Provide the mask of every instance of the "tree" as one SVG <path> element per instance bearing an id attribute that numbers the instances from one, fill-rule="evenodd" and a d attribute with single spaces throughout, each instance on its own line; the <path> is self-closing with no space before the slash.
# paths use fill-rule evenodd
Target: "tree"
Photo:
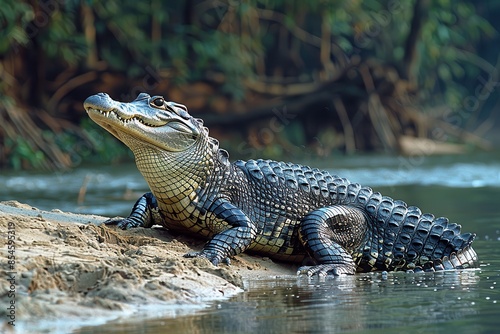
<path id="1" fill-rule="evenodd" d="M 459 114 L 465 98 L 474 87 L 467 86 L 478 76 L 495 68 L 475 52 L 476 45 L 487 37 L 496 36 L 490 24 L 477 14 L 473 2 L 467 0 L 355 1 L 241 0 L 137 1 L 20 1 L 6 0 L 0 9 L 1 24 L 0 35 L 0 157 L 14 167 L 64 168 L 77 164 L 76 157 L 104 151 L 96 144 L 97 131 L 90 125 L 80 126 L 81 100 L 97 90 L 112 92 L 122 99 L 130 99 L 139 91 L 159 93 L 188 104 L 194 113 L 202 113 L 212 126 L 231 123 L 234 128 L 245 133 L 244 141 L 252 148 L 271 147 L 299 152 L 304 145 L 324 154 L 335 148 L 350 152 L 358 150 L 401 150 L 401 138 L 416 137 L 472 142 L 481 146 L 484 141 L 463 130 L 473 130 L 481 120 L 478 106 L 457 124 L 452 123 L 450 115 Z M 259 134 L 262 125 L 276 117 L 276 111 L 285 107 L 294 115 L 282 130 L 266 137 Z M 443 131 L 437 137 L 436 124 Z M 229 110 L 239 110 L 237 118 Z M 85 153 L 77 151 L 82 146 L 86 148 Z M 207 109 L 219 112 L 207 114 Z"/>

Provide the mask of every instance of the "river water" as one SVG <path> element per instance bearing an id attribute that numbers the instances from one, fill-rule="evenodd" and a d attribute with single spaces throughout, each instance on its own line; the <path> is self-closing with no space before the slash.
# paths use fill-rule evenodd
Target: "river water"
<path id="1" fill-rule="evenodd" d="M 390 273 L 386 276 L 379 273 L 330 278 L 323 281 L 292 277 L 281 277 L 246 282 L 245 292 L 228 300 L 215 302 L 203 310 L 180 316 L 170 315 L 143 321 L 139 319 L 82 329 L 79 333 L 320 333 L 492 333 L 499 332 L 500 324 L 500 155 L 493 153 L 448 157 L 417 157 L 359 156 L 326 161 L 309 161 L 308 164 L 332 171 L 353 181 L 370 186 L 383 194 L 405 201 L 437 216 L 445 216 L 462 225 L 464 231 L 478 233 L 474 245 L 480 260 L 480 268 L 476 270 L 416 274 Z M 0 176 L 0 200 L 15 199 L 46 210 L 56 208 L 66 211 L 107 215 L 126 215 L 137 197 L 147 190 L 147 186 L 133 165 L 81 168 L 70 172 L 50 174 L 5 174 Z"/>

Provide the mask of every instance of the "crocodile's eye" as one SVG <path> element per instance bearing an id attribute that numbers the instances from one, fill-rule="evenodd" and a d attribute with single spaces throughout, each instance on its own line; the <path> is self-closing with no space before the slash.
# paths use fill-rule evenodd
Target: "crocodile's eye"
<path id="1" fill-rule="evenodd" d="M 163 107 L 165 102 L 165 101 L 162 97 L 158 97 L 156 98 L 151 102 L 153 106 L 158 107 Z"/>

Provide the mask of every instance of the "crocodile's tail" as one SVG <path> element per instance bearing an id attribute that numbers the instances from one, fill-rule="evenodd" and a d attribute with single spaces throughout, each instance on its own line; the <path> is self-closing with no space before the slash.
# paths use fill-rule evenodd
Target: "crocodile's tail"
<path id="1" fill-rule="evenodd" d="M 427 258 L 431 261 L 423 264 L 423 271 L 462 269 L 474 267 L 477 265 L 477 255 L 471 245 L 476 235 L 472 233 L 461 233 L 461 225 L 449 222 L 447 218 L 441 217 L 433 220 L 428 236 L 422 247 L 422 259 Z"/>
<path id="2" fill-rule="evenodd" d="M 447 218 L 440 217 L 434 220 L 426 241 L 422 244 L 422 250 L 420 257 L 415 261 L 420 263 L 417 268 L 424 271 L 437 271 L 472 268 L 477 266 L 477 255 L 472 247 L 472 243 L 476 235 L 472 233 L 460 233 L 461 226 L 458 224 L 450 223 Z"/>
<path id="3" fill-rule="evenodd" d="M 444 256 L 442 259 L 434 260 L 427 262 L 422 268 L 423 271 L 436 271 L 458 269 L 462 269 L 473 268 L 477 266 L 477 255 L 471 245 L 470 245 L 462 249 L 457 252 L 455 252 L 448 256 Z"/>
<path id="4" fill-rule="evenodd" d="M 475 234 L 461 232 L 461 225 L 451 222 L 445 217 L 437 217 L 428 213 L 422 213 L 418 207 L 408 206 L 405 202 L 397 200 L 375 193 L 369 188 L 360 186 L 356 184 L 347 184 L 347 202 L 363 207 L 375 225 L 368 247 L 364 247 L 362 257 L 367 263 L 365 270 L 373 270 L 370 266 L 378 269 L 401 270 L 423 270 L 427 271 L 469 268 L 477 265 L 477 256 L 471 245 L 475 237 Z"/>
<path id="5" fill-rule="evenodd" d="M 442 260 L 443 270 L 451 269 L 463 269 L 475 267 L 477 266 L 477 255 L 473 248 L 470 245 L 456 253 L 452 253 L 449 257 L 444 257 Z"/>
<path id="6" fill-rule="evenodd" d="M 431 233 L 423 247 L 423 252 L 419 258 L 415 259 L 417 263 L 413 271 L 436 271 L 464 269 L 477 267 L 478 261 L 477 255 L 471 244 L 475 238 L 475 234 L 468 233 L 460 234 L 456 230 L 451 240 L 447 237 L 451 233 L 444 233 L 440 235 L 434 235 Z M 451 223 L 451 229 L 445 229 L 446 232 L 454 229 L 459 231 L 461 225 Z M 406 267 L 407 270 L 412 268 Z"/>

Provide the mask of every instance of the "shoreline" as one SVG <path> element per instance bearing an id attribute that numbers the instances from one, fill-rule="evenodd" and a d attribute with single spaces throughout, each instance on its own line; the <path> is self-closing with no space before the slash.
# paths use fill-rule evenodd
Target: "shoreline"
<path id="1" fill-rule="evenodd" d="M 0 276 L 7 279 L 2 287 L 0 313 L 2 320 L 0 328 L 7 333 L 35 328 L 42 331 L 65 332 L 85 326 L 98 325 L 122 318 L 138 317 L 142 320 L 147 317 L 174 316 L 199 310 L 213 301 L 228 298 L 244 291 L 244 280 L 295 275 L 296 266 L 276 263 L 268 258 L 243 254 L 233 258 L 230 266 L 222 265 L 215 267 L 207 260 L 199 258 L 183 258 L 184 253 L 202 248 L 204 241 L 172 233 L 161 227 L 131 229 L 126 231 L 102 225 L 106 217 L 68 213 L 59 210 L 43 211 L 15 201 L 0 202 L 0 224 L 3 241 Z"/>

